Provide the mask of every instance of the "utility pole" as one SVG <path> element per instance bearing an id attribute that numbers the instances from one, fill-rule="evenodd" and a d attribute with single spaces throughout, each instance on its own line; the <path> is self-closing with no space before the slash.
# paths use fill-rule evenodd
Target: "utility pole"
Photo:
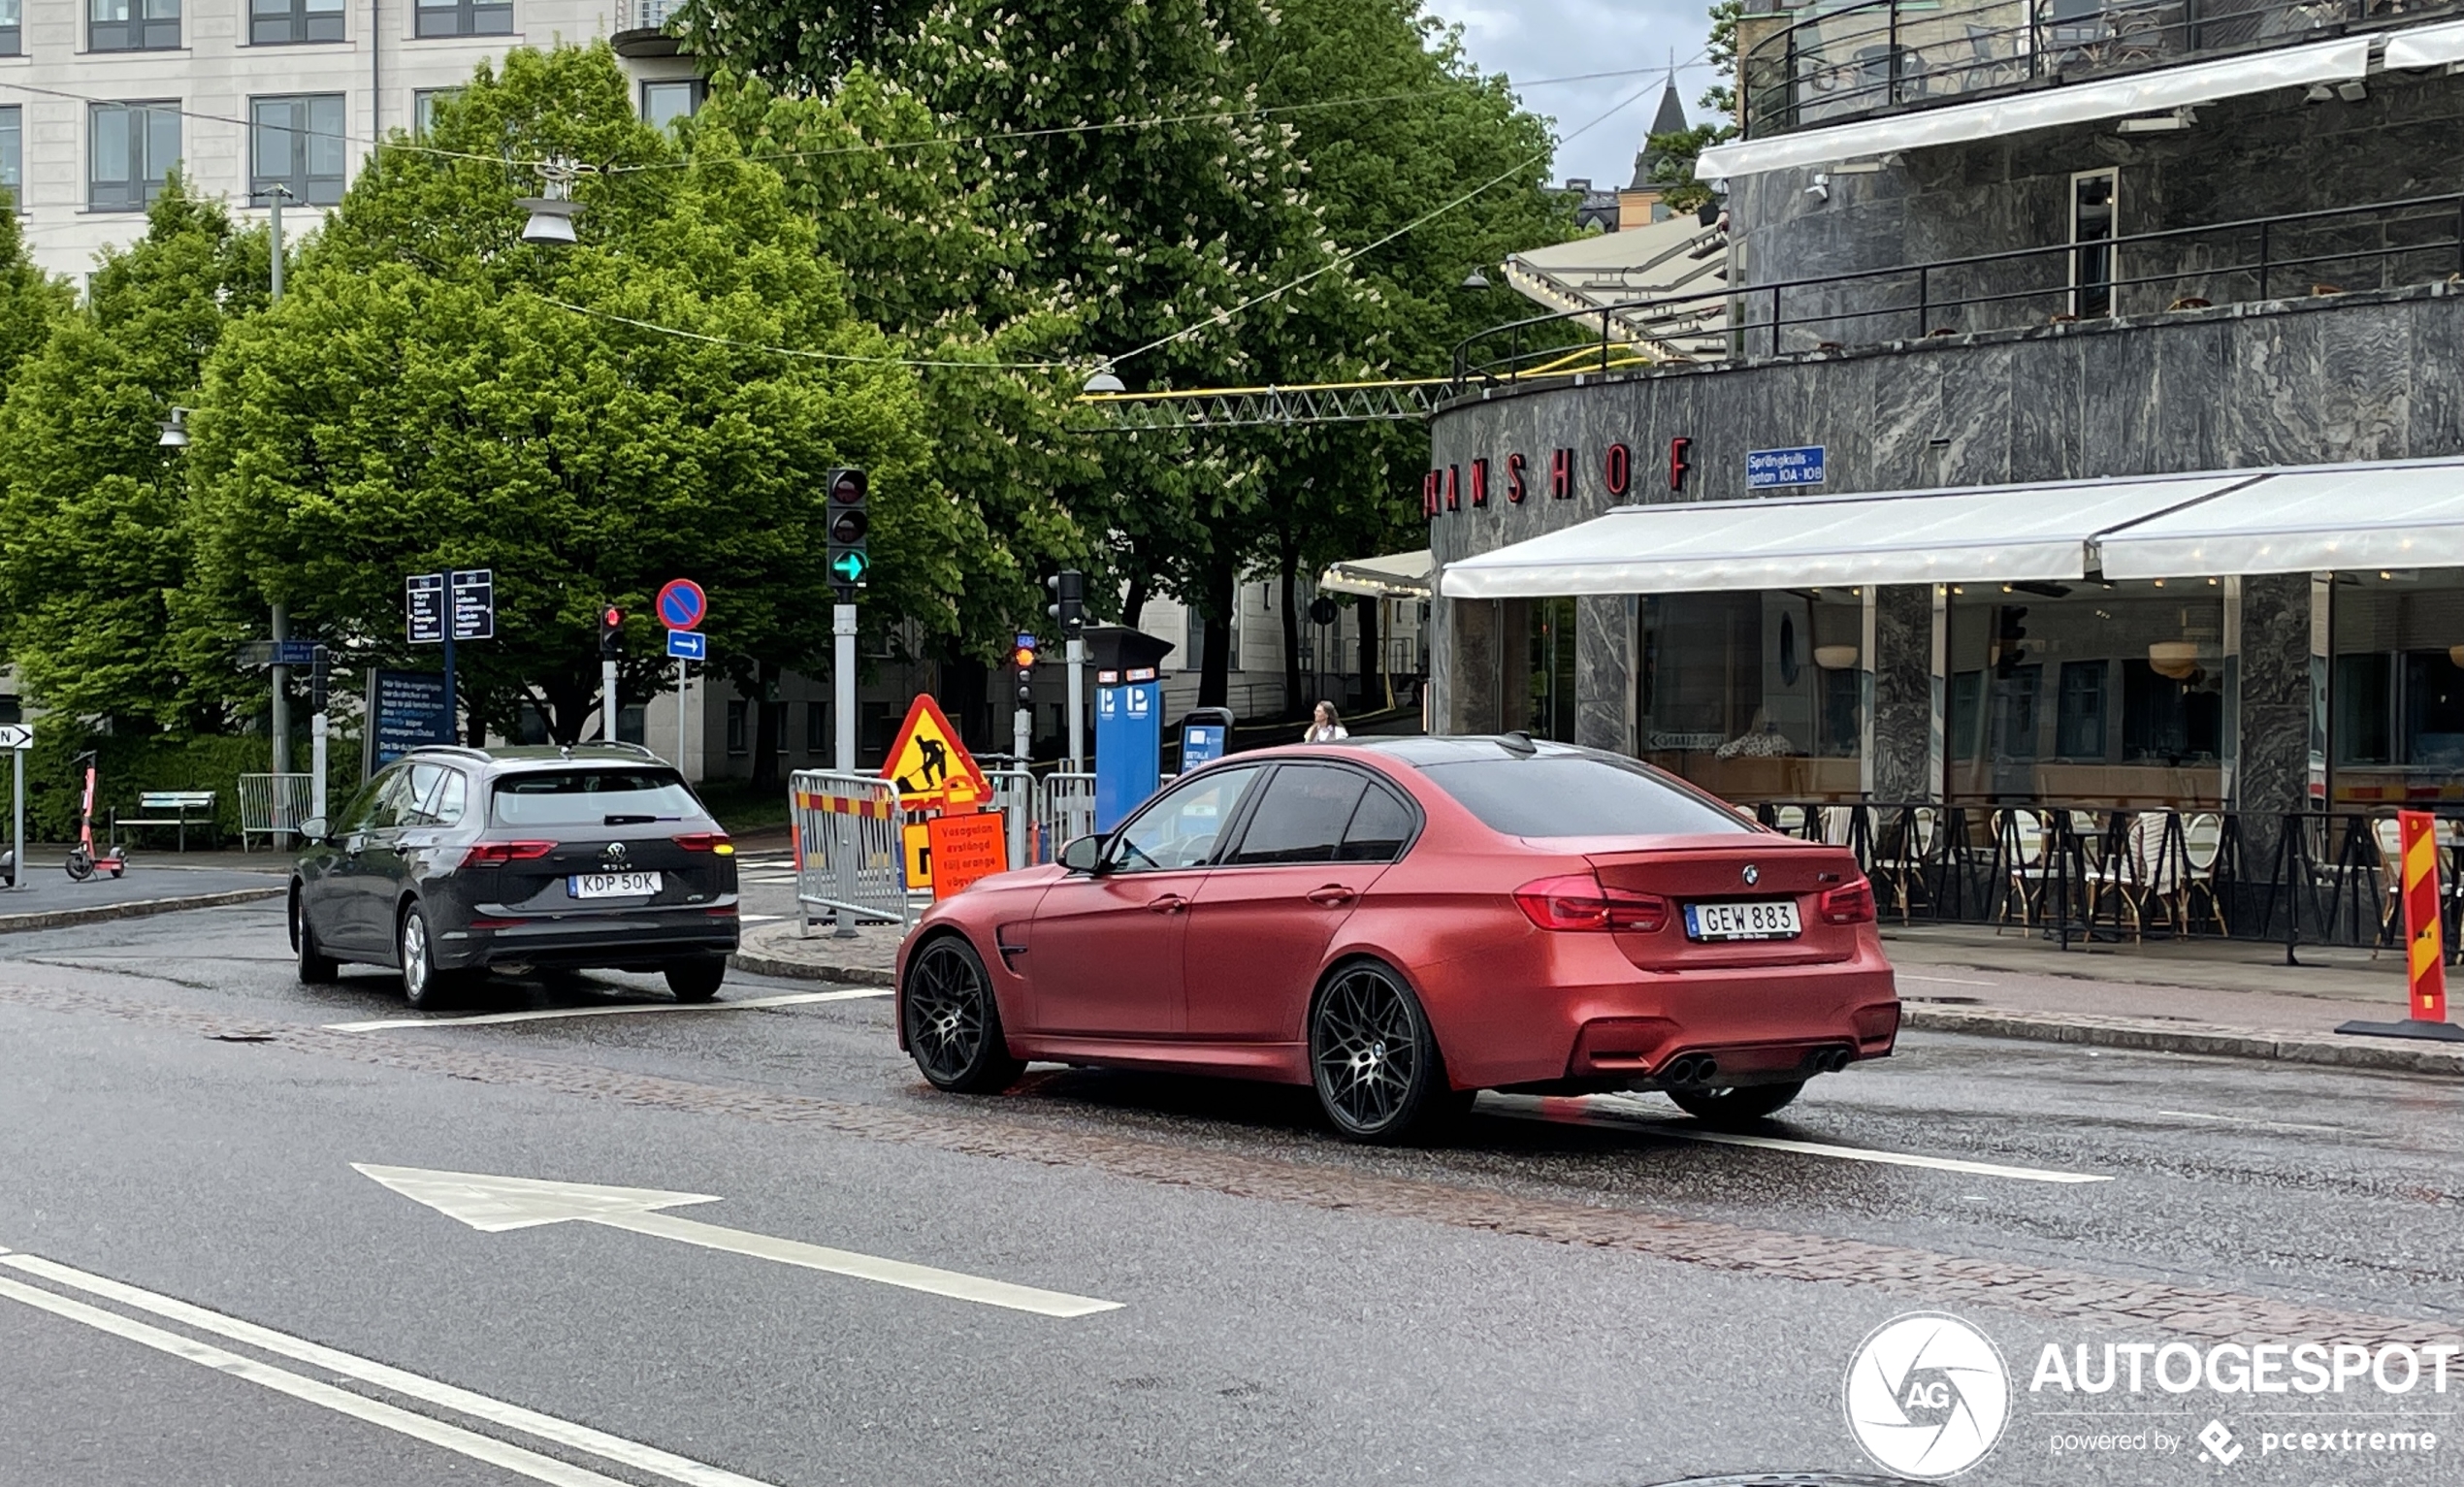
<path id="1" fill-rule="evenodd" d="M 290 667 L 277 663 L 271 667 L 272 692 L 270 724 L 276 826 L 284 825 L 282 804 L 286 798 L 284 777 L 290 772 L 288 679 Z M 279 304 L 283 290 L 283 260 L 282 205 L 289 191 L 278 183 L 268 188 L 270 240 L 270 304 Z M 290 638 L 287 606 L 277 601 L 272 607 L 271 633 L 277 646 Z M 276 835 L 277 844 L 285 842 L 285 835 Z"/>

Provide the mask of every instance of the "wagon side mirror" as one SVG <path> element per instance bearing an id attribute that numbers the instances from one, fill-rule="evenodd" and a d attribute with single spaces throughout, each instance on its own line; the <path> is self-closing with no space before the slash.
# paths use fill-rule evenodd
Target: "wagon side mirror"
<path id="1" fill-rule="evenodd" d="M 322 845 L 330 834 L 331 827 L 328 819 L 322 816 L 311 816 L 297 825 L 297 834 L 308 845 Z"/>
<path id="2" fill-rule="evenodd" d="M 1099 869 L 1103 843 L 1101 837 L 1094 835 L 1085 835 L 1070 840 L 1064 844 L 1058 857 L 1059 864 L 1072 873 L 1095 874 Z"/>

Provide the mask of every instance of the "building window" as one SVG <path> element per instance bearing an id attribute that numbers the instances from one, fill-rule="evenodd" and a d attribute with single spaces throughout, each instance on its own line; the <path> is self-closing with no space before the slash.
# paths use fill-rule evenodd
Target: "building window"
<path id="1" fill-rule="evenodd" d="M 824 701 L 815 700 L 806 702 L 806 754 L 812 756 L 821 756 L 827 751 L 829 741 L 828 732 L 829 704 Z"/>
<path id="2" fill-rule="evenodd" d="M 748 701 L 734 698 L 727 703 L 726 718 L 726 750 L 729 756 L 743 756 L 749 751 Z"/>
<path id="3" fill-rule="evenodd" d="M 1863 655 L 1864 598 L 1854 587 L 1808 590 L 1669 595 L 1643 600 L 1638 732 L 1642 759 L 1742 803 L 1854 799 L 1859 794 L 1864 714 Z M 1572 731 L 1573 603 L 1561 600 L 1532 600 L 1520 622 L 1529 627 L 1520 645 L 1514 644 L 1515 606 L 1508 605 L 1509 658 L 1528 652 L 1531 659 L 1521 682 L 1532 700 L 1527 716 L 1551 727 Z"/>
<path id="4" fill-rule="evenodd" d="M 161 192 L 168 175 L 179 161 L 180 120 L 176 101 L 96 104 L 89 107 L 89 209 L 95 210 L 142 210 Z"/>
<path id="5" fill-rule="evenodd" d="M 2453 641 L 2464 615 L 2464 571 L 2397 569 L 2337 574 L 2332 600 L 2332 799 L 2339 807 L 2448 804 L 2464 798 L 2464 647 Z"/>
<path id="6" fill-rule="evenodd" d="M 513 30 L 511 3 L 493 3 L 489 0 L 418 0 L 416 11 L 416 35 L 423 38 L 510 34 Z"/>
<path id="7" fill-rule="evenodd" d="M 255 46 L 298 43 L 344 41 L 343 0 L 250 0 L 250 43 Z"/>
<path id="8" fill-rule="evenodd" d="M 2072 288 L 2070 313 L 2082 319 L 2103 317 L 2114 313 L 2115 249 L 2112 240 L 2117 236 L 2118 173 L 2109 169 L 2076 174 L 2071 180 Z"/>
<path id="9" fill-rule="evenodd" d="M 654 127 L 665 128 L 697 112 L 702 100 L 704 83 L 698 80 L 643 82 L 641 86 L 641 116 Z"/>
<path id="10" fill-rule="evenodd" d="M 272 195 L 276 187 L 286 188 L 292 200 L 329 207 L 341 201 L 348 167 L 343 94 L 319 94 L 255 98 L 251 100 L 251 195 L 260 199 Z"/>
<path id="11" fill-rule="evenodd" d="M 22 55 L 22 0 L 0 0 L 0 55 Z"/>
<path id="12" fill-rule="evenodd" d="M 412 133 L 416 136 L 425 136 L 432 132 L 437 122 L 438 108 L 461 94 L 461 87 L 446 87 L 414 90 L 412 97 Z"/>
<path id="13" fill-rule="evenodd" d="M 0 186 L 5 186 L 15 209 L 22 210 L 21 165 L 22 110 L 20 105 L 0 106 Z"/>
<path id="14" fill-rule="evenodd" d="M 89 48 L 93 50 L 172 49 L 180 47 L 180 0 L 89 0 Z"/>

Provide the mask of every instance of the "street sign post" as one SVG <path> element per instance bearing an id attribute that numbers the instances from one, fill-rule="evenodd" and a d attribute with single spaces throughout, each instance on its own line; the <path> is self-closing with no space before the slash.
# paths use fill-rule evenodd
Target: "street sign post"
<path id="1" fill-rule="evenodd" d="M 493 569 L 471 569 L 410 575 L 405 580 L 407 639 L 412 643 L 441 645 L 448 741 L 458 713 L 455 645 L 460 640 L 494 638 Z"/>
<path id="2" fill-rule="evenodd" d="M 664 585 L 655 598 L 654 610 L 667 629 L 666 654 L 677 661 L 677 753 L 674 762 L 680 773 L 685 769 L 690 662 L 707 662 L 707 639 L 698 630 L 707 615 L 707 596 L 697 582 L 680 578 Z"/>
<path id="3" fill-rule="evenodd" d="M 7 889 L 14 890 L 24 886 L 25 832 L 24 828 L 26 754 L 35 740 L 32 726 L 21 724 L 0 725 L 0 751 L 10 752 L 12 759 L 12 831 L 7 860 Z"/>

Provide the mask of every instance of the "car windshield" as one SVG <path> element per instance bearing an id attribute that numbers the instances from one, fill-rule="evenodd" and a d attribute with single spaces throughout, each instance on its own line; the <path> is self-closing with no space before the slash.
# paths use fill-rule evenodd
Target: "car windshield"
<path id="1" fill-rule="evenodd" d="M 1634 764 L 1593 755 L 1545 755 L 1424 764 L 1425 774 L 1488 826 L 1504 834 L 1535 838 L 1743 832 L 1754 828 L 1734 811 Z"/>
<path id="2" fill-rule="evenodd" d="M 591 826 L 632 824 L 682 820 L 700 814 L 698 804 L 678 775 L 668 769 L 573 769 L 513 775 L 498 781 L 493 792 L 493 819 L 498 825 L 522 827 Z"/>

